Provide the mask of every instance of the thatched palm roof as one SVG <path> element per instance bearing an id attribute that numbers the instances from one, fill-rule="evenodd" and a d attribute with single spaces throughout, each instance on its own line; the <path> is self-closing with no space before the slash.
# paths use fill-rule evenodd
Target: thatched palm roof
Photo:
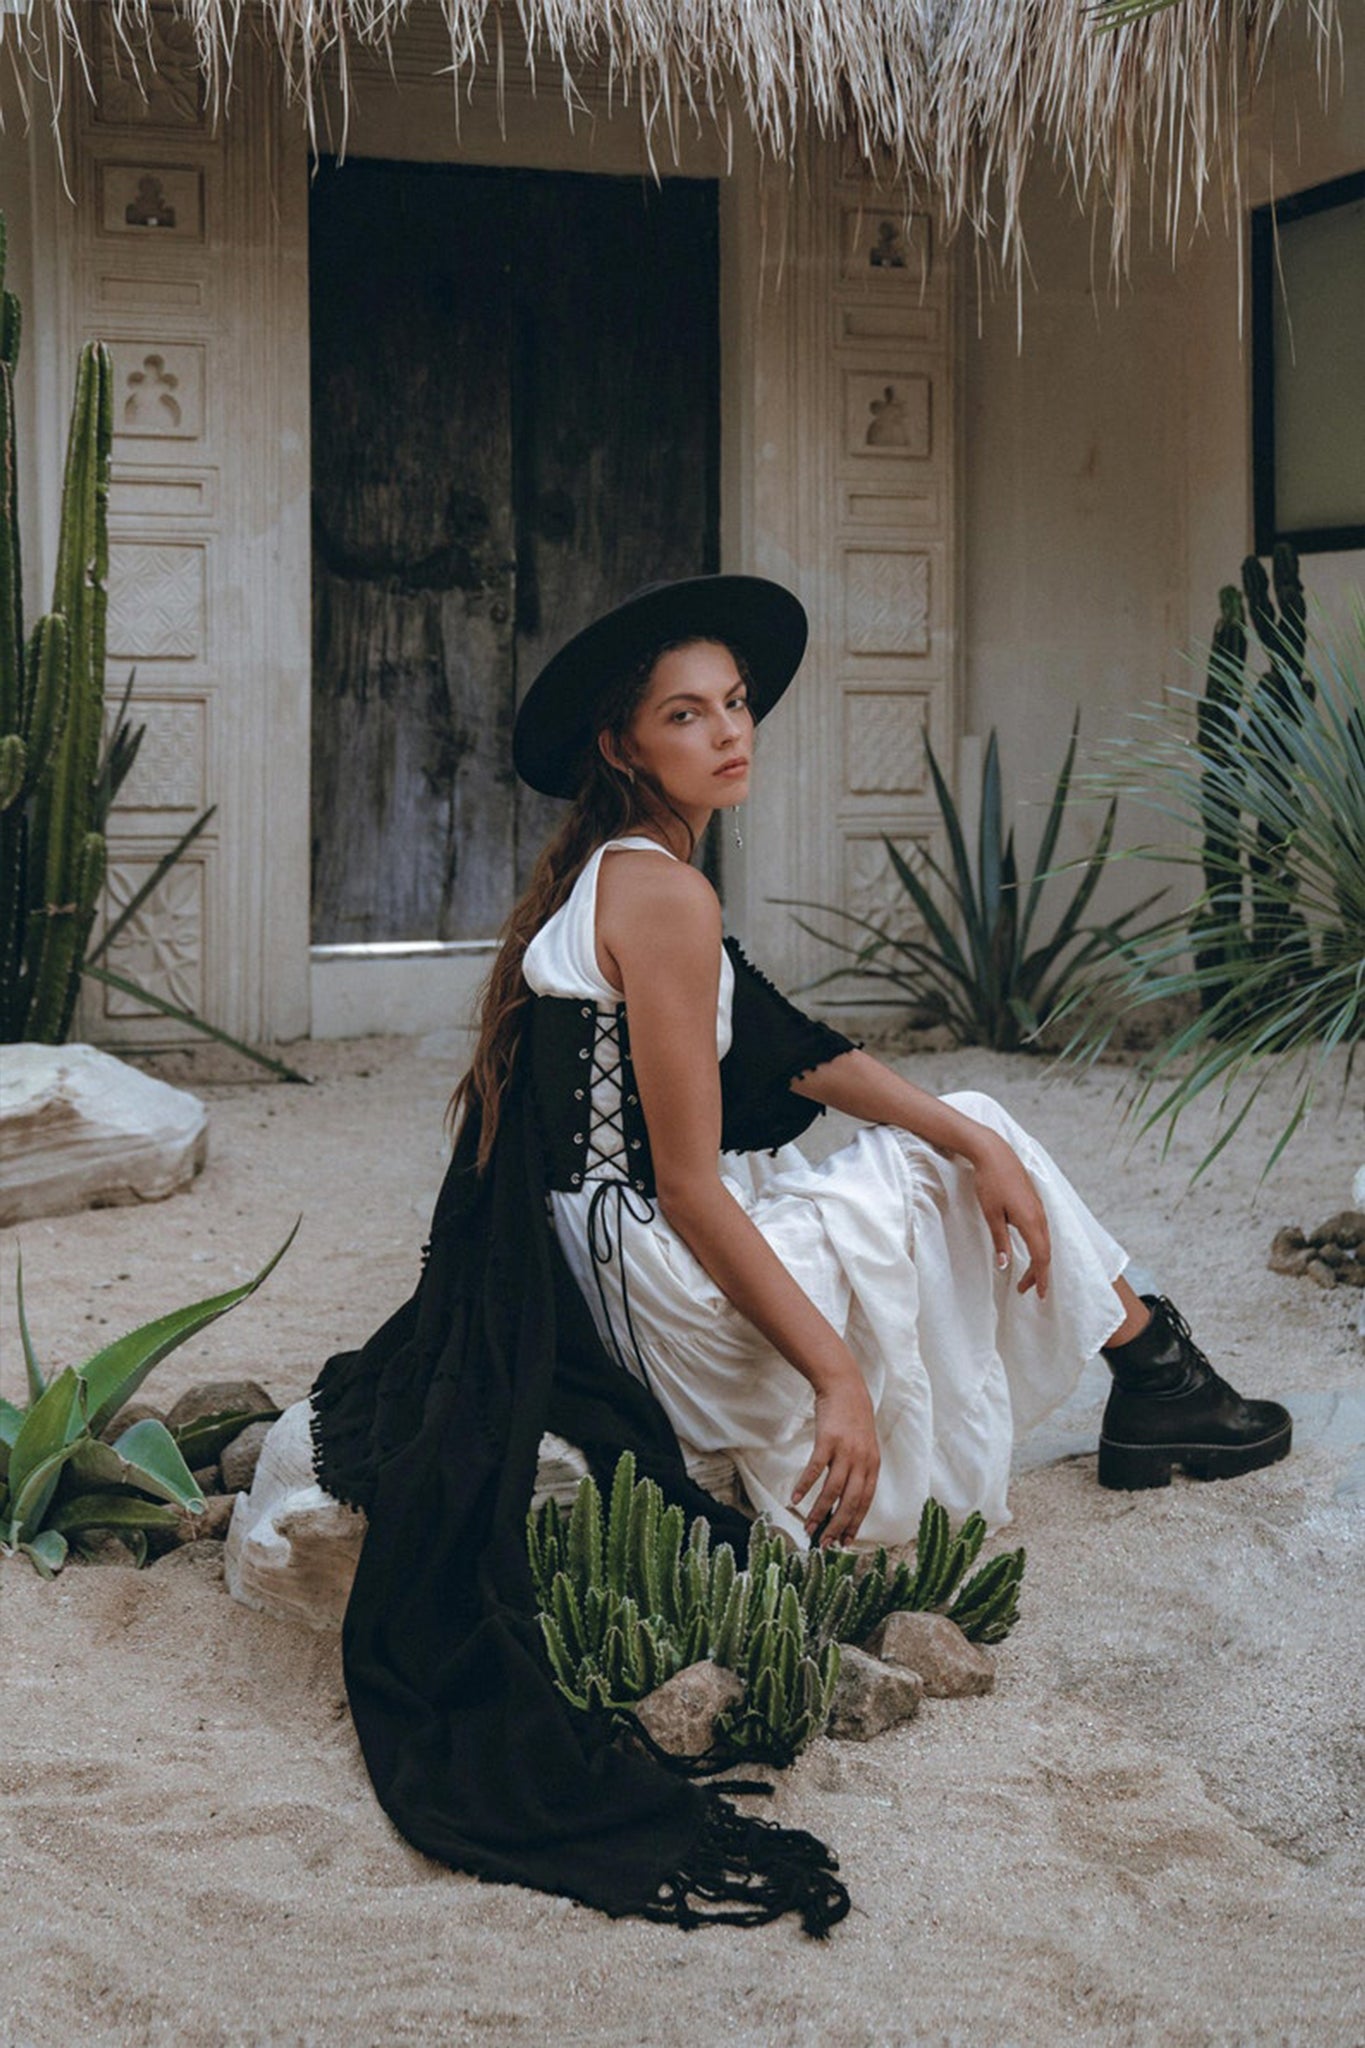
<path id="1" fill-rule="evenodd" d="M 196 47 L 213 105 L 221 106 L 238 38 L 256 31 L 273 39 L 310 119 L 322 79 L 333 74 L 345 93 L 349 60 L 359 47 L 385 49 L 410 15 L 438 10 L 448 31 L 449 63 L 457 92 L 487 71 L 503 77 L 509 46 L 554 68 L 571 100 L 576 76 L 604 69 L 620 99 L 634 102 L 656 157 L 666 156 L 685 119 L 746 122 L 769 157 L 789 160 L 809 132 L 852 135 L 866 161 L 922 200 L 931 193 L 949 232 L 967 224 L 1017 263 L 1021 257 L 1020 194 L 1026 170 L 1040 152 L 1059 162 L 1084 206 L 1108 210 L 1115 259 L 1124 253 L 1139 191 L 1149 179 L 1164 194 L 1158 227 L 1174 241 L 1183 215 L 1198 217 L 1210 190 L 1236 188 L 1242 117 L 1272 58 L 1277 29 L 1313 38 L 1323 90 L 1340 52 L 1336 0 L 881 0 L 255 0 L 171 0 Z M 52 89 L 82 69 L 81 39 L 91 20 L 82 0 L 35 0 L 26 26 L 0 13 L 0 35 Z M 130 65 L 146 64 L 152 0 L 103 0 Z"/>

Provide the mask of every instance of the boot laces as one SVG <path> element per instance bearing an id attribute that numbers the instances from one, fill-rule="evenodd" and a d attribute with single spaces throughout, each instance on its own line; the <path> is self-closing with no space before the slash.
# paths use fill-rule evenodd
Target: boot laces
<path id="1" fill-rule="evenodd" d="M 1166 1296 L 1147 1297 L 1155 1315 L 1159 1312 L 1163 1321 L 1180 1346 L 1187 1377 L 1194 1374 L 1194 1384 L 1209 1384 L 1226 1389 L 1227 1385 L 1215 1371 L 1206 1355 L 1194 1339 L 1187 1321 L 1175 1304 Z"/>

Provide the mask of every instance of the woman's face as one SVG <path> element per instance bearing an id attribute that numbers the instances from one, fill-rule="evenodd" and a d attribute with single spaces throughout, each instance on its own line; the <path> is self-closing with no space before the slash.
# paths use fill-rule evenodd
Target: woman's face
<path id="1" fill-rule="evenodd" d="M 715 641 L 695 641 L 661 655 L 629 726 L 624 754 L 627 764 L 655 779 L 672 806 L 698 828 L 713 810 L 739 805 L 748 794 L 754 723 L 746 701 L 747 691 L 730 650 Z"/>

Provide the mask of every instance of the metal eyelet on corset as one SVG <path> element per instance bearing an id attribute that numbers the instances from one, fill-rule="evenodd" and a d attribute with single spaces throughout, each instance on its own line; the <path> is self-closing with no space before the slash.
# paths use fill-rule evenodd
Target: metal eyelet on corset
<path id="1" fill-rule="evenodd" d="M 636 1139 L 631 1141 L 631 1150 L 637 1152 L 641 1149 L 642 1140 Z"/>
<path id="2" fill-rule="evenodd" d="M 578 1088 L 573 1091 L 574 1100 L 582 1102 L 585 1098 L 585 1092 L 582 1088 Z"/>
<path id="3" fill-rule="evenodd" d="M 582 1172 L 575 1172 L 570 1175 L 571 1185 L 576 1186 L 581 1184 L 583 1177 Z"/>
<path id="4" fill-rule="evenodd" d="M 574 1134 L 573 1143 L 577 1146 L 581 1145 L 585 1143 L 585 1134 L 581 1132 Z"/>
<path id="5" fill-rule="evenodd" d="M 638 1106 L 638 1096 L 634 1094 L 630 1094 L 626 1097 L 627 1105 L 631 1107 Z"/>
<path id="6" fill-rule="evenodd" d="M 590 1049 L 585 1047 L 578 1050 L 578 1057 L 582 1060 L 587 1060 L 590 1056 Z"/>
<path id="7" fill-rule="evenodd" d="M 581 1009 L 581 1014 L 585 1019 L 593 1016 L 593 1010 L 591 1006 L 584 1004 Z"/>
<path id="8" fill-rule="evenodd" d="M 643 1192 L 645 1187 L 645 1183 L 643 1179 L 636 1178 L 631 1185 L 638 1191 Z"/>

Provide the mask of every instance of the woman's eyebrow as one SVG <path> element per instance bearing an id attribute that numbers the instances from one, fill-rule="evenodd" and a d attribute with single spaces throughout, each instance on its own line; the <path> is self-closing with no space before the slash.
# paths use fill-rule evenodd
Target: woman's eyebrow
<path id="1" fill-rule="evenodd" d="M 658 703 L 656 707 L 661 709 L 670 704 L 681 702 L 696 704 L 705 704 L 709 699 L 704 693 L 682 692 L 673 692 Z M 747 694 L 746 687 L 742 682 L 736 682 L 734 686 L 722 693 L 725 699 L 737 693 Z"/>

